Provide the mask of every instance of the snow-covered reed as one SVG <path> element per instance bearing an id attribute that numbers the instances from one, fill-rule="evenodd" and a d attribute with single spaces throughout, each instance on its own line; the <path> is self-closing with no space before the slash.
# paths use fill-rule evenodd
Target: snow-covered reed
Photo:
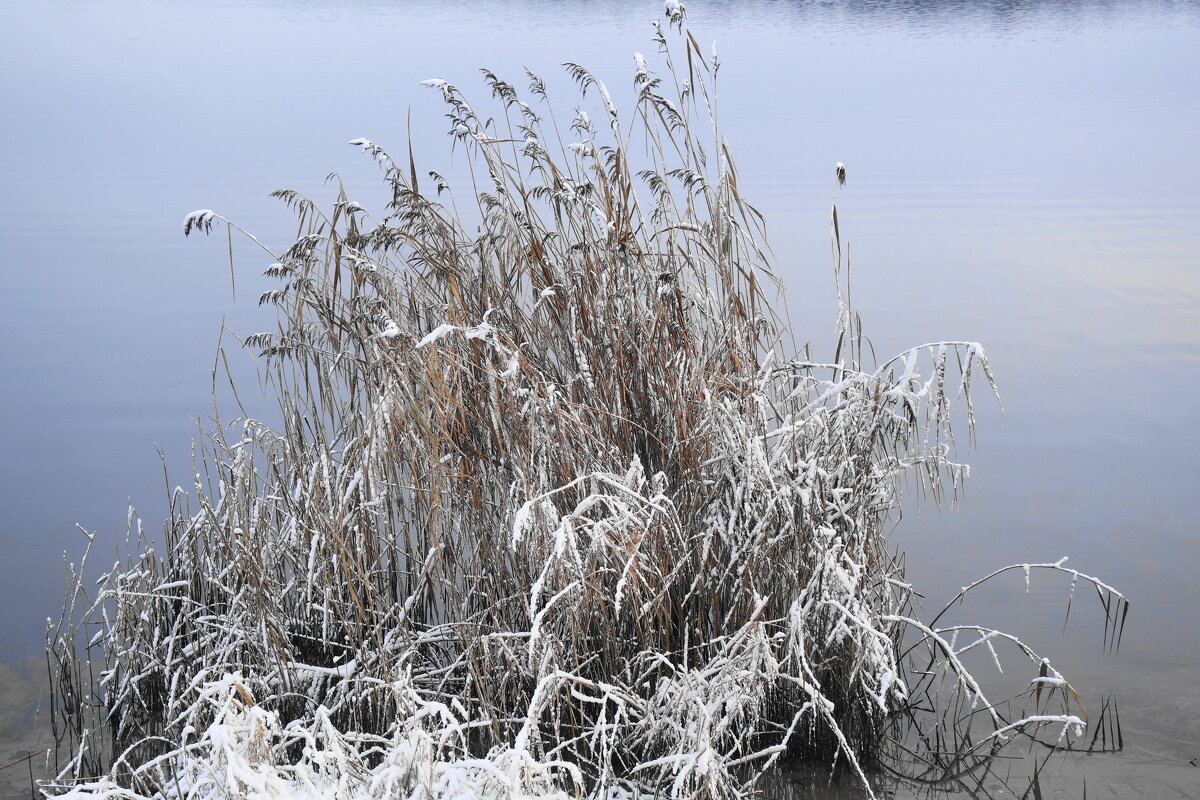
<path id="1" fill-rule="evenodd" d="M 661 73 L 637 56 L 632 114 L 621 116 L 604 84 L 581 65 L 566 66 L 595 113 L 556 118 L 544 82 L 530 72 L 526 93 L 484 70 L 495 103 L 482 113 L 444 79 L 425 82 L 445 100 L 451 137 L 471 161 L 478 229 L 465 226 L 442 179 L 364 139 L 354 141 L 380 166 L 392 200 L 377 218 L 341 191 L 329 211 L 292 192 L 277 193 L 298 215 L 302 233 L 268 268 L 281 284 L 261 299 L 279 310 L 276 330 L 245 340 L 261 352 L 282 423 L 278 431 L 247 417 L 215 428 L 197 460 L 191 493 L 176 492 L 163 537 L 111 568 L 95 590 L 80 578 L 49 641 L 60 740 L 68 750 L 49 792 L 88 798 L 746 797 L 762 769 L 785 757 L 839 762 L 868 783 L 867 769 L 889 746 L 984 757 L 1020 731 L 1072 737 L 1083 724 L 1068 683 L 1019 640 L 985 629 L 940 629 L 913 617 L 913 591 L 887 541 L 905 485 L 941 501 L 967 474 L 953 459 L 953 419 L 973 430 L 972 389 L 995 389 L 984 349 L 970 341 L 923 344 L 879 365 L 866 363 L 861 323 L 842 291 L 833 359 L 815 361 L 771 308 L 777 290 L 764 250 L 761 218 L 742 196 L 730 148 L 715 126 L 717 55 L 697 46 L 679 4 L 657 36 Z M 1026 718 L 1007 717 L 966 664 L 971 653 L 1007 646 L 1026 662 L 1038 700 Z M 1108 616 L 1119 623 L 1125 599 L 1096 580 L 1071 572 L 1102 591 Z M 186 218 L 185 233 L 231 223 L 207 209 Z M 846 168 L 837 165 L 832 228 L 834 271 L 843 264 L 835 198 Z"/>

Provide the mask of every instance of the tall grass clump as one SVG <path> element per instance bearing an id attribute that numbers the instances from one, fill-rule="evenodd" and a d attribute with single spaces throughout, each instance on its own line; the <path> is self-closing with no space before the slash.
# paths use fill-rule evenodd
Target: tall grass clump
<path id="1" fill-rule="evenodd" d="M 761 218 L 742 196 L 730 148 L 716 128 L 717 54 L 700 49 L 676 9 L 655 37 L 664 68 L 656 73 L 638 54 L 632 113 L 622 117 L 601 80 L 574 63 L 566 69 L 597 113 L 556 117 L 544 81 L 529 72 L 525 92 L 484 70 L 494 101 L 484 114 L 446 80 L 426 81 L 445 100 L 451 138 L 472 166 L 471 210 L 461 217 L 443 179 L 365 139 L 354 141 L 380 166 L 391 200 L 378 218 L 341 193 L 328 211 L 292 192 L 277 193 L 299 216 L 300 234 L 267 270 L 280 284 L 261 299 L 279 310 L 276 330 L 245 339 L 260 354 L 281 423 L 273 428 L 248 417 L 214 427 L 197 460 L 191 494 L 175 493 L 163 536 L 109 571 L 93 594 L 81 576 L 50 642 L 59 738 L 68 748 L 48 793 L 103 798 L 747 797 L 762 770 L 784 757 L 825 758 L 869 783 L 868 768 L 892 745 L 935 753 L 952 736 L 962 756 L 990 754 L 1014 731 L 1048 725 L 1070 737 L 1084 724 L 1069 708 L 1070 686 L 1019 640 L 979 628 L 973 645 L 912 616 L 913 591 L 887 541 L 906 485 L 937 499 L 957 490 L 967 471 L 952 459 L 954 417 L 973 430 L 972 391 L 995 386 L 983 348 L 967 341 L 921 345 L 879 365 L 865 364 L 860 320 L 841 299 L 833 359 L 815 361 L 770 306 L 777 289 L 765 253 Z M 1021 718 L 1002 715 L 968 667 L 969 652 L 1007 644 L 1029 663 L 1040 706 Z M 207 210 L 188 216 L 185 233 L 231 223 Z M 1109 616 L 1119 616 L 1124 598 L 1097 582 Z M 836 206 L 832 217 L 835 270 L 842 264 Z M 961 722 L 977 715 L 987 721 L 973 737 Z"/>

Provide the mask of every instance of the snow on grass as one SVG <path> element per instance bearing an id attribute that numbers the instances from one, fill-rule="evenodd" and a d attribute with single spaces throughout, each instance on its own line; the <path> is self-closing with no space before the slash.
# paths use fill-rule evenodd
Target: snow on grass
<path id="1" fill-rule="evenodd" d="M 1066 680 L 1018 638 L 980 626 L 941 626 L 915 617 L 914 593 L 887 538 L 906 486 L 938 502 L 965 480 L 968 468 L 952 459 L 956 428 L 974 429 L 973 389 L 995 390 L 985 350 L 973 341 L 930 342 L 876 364 L 843 284 L 837 201 L 846 170 L 835 168 L 831 239 L 840 310 L 831 359 L 814 360 L 771 307 L 778 297 L 759 215 L 740 194 L 730 151 L 710 116 L 713 69 L 685 28 L 682 3 L 666 5 L 678 38 L 655 27 L 663 73 L 637 58 L 635 113 L 623 120 L 603 84 L 578 64 L 567 71 L 611 123 L 600 133 L 580 106 L 567 132 L 585 146 L 561 145 L 544 82 L 528 72 L 530 104 L 510 82 L 483 71 L 497 108 L 480 115 L 447 80 L 427 81 L 446 101 L 450 136 L 466 150 L 475 175 L 478 224 L 465 225 L 454 209 L 423 193 L 411 155 L 398 161 L 369 139 L 353 140 L 381 167 L 392 201 L 378 222 L 340 192 L 329 215 L 292 191 L 275 193 L 300 217 L 297 240 L 270 257 L 276 330 L 251 336 L 283 423 L 278 431 L 249 418 L 215 426 L 200 446 L 189 494 L 175 491 L 161 541 L 153 542 L 130 517 L 135 548 L 94 586 L 76 567 L 67 604 L 48 641 L 61 762 L 47 793 L 79 798 L 366 798 L 751 797 L 760 771 L 788 757 L 846 762 L 870 795 L 869 765 L 904 744 L 919 762 L 954 769 L 991 755 L 1017 732 L 1069 741 L 1080 732 L 1079 698 Z M 1010 715 L 968 665 L 977 653 L 1030 670 L 1033 707 Z M 1115 589 L 1060 562 L 1006 567 L 1064 575 L 1097 588 L 1114 644 L 1129 604 Z M 208 210 L 187 216 L 185 232 L 229 224 Z"/>

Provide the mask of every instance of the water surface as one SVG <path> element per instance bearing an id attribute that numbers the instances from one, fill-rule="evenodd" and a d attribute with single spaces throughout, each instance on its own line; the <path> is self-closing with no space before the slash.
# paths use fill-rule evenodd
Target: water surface
<path id="1" fill-rule="evenodd" d="M 1124 643 L 1116 659 L 1103 655 L 1096 616 L 1082 602 L 1062 633 L 1062 582 L 1013 580 L 962 611 L 976 621 L 1019 630 L 1060 665 L 1121 696 L 1127 746 L 1121 754 L 1065 764 L 1056 780 L 1096 797 L 1120 796 L 1129 781 L 1161 776 L 1163 798 L 1200 792 L 1197 701 L 1199 694 L 1200 502 L 1193 486 L 1200 462 L 1200 82 L 1200 4 L 1161 2 L 689 2 L 692 29 L 719 44 L 722 123 L 737 155 L 742 189 L 764 212 L 798 336 L 829 352 L 834 308 L 828 241 L 828 204 L 835 161 L 850 169 L 839 212 L 851 245 L 854 299 L 880 354 L 925 341 L 969 338 L 985 342 L 1000 381 L 1005 411 L 983 407 L 973 480 L 958 510 L 941 512 L 913 503 L 894 536 L 931 608 L 978 575 L 1018 559 L 1069 562 L 1122 588 L 1134 601 Z M 5 662 L 0 714 L 13 721 L 31 702 L 44 623 L 60 606 L 64 550 L 75 557 L 84 540 L 75 523 L 97 532 L 96 564 L 111 564 L 124 535 L 127 499 L 151 522 L 164 516 L 164 486 L 189 483 L 192 418 L 207 419 L 213 355 L 221 320 L 243 334 L 270 327 L 254 301 L 267 258 L 240 243 L 237 297 L 231 298 L 225 239 L 184 240 L 180 220 L 193 208 L 212 207 L 279 246 L 293 233 L 287 213 L 267 192 L 286 186 L 329 200 L 326 172 L 340 171 L 351 195 L 369 206 L 380 198 L 374 167 L 344 142 L 363 135 L 400 151 L 411 107 L 416 154 L 424 167 L 461 175 L 443 140 L 438 99 L 417 82 L 442 76 L 485 98 L 476 67 L 485 65 L 518 83 L 523 64 L 547 75 L 561 100 L 574 103 L 560 61 L 587 63 L 620 97 L 628 97 L 635 51 L 654 52 L 648 34 L 658 3 L 574 2 L 386 3 L 264 0 L 193 3 L 109 2 L 0 5 L 0 163 L 4 164 L 0 211 L 0 356 L 4 370 L 0 542 L 0 656 Z M 31 748 L 39 738 L 12 721 L 0 723 L 0 766 Z"/>

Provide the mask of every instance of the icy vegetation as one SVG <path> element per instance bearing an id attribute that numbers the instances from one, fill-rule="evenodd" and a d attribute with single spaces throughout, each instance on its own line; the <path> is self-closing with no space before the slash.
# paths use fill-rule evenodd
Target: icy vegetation
<path id="1" fill-rule="evenodd" d="M 378 219 L 342 193 L 328 212 L 292 192 L 277 193 L 299 216 L 301 235 L 268 268 L 281 284 L 261 299 L 279 310 L 277 330 L 245 340 L 260 353 L 283 424 L 278 431 L 247 417 L 215 428 L 158 541 L 130 525 L 144 544 L 95 584 L 80 577 L 49 643 L 62 762 L 46 793 L 75 798 L 748 798 L 760 772 L 784 758 L 822 759 L 870 787 L 870 770 L 911 753 L 919 763 L 959 768 L 1024 734 L 1064 743 L 1083 733 L 1087 718 L 1067 680 L 1016 638 L 992 630 L 923 624 L 886 535 L 898 518 L 902 486 L 939 501 L 967 476 L 953 458 L 952 420 L 973 430 L 972 390 L 994 390 L 985 350 L 969 341 L 924 344 L 877 365 L 865 363 L 861 323 L 839 288 L 838 330 L 829 362 L 814 361 L 770 307 L 777 290 L 764 250 L 761 217 L 742 197 L 732 156 L 715 123 L 716 54 L 697 46 L 677 2 L 656 38 L 661 73 L 637 55 L 633 114 L 621 117 L 605 86 L 583 66 L 566 65 L 593 111 L 556 119 L 543 82 L 530 72 L 526 94 L 484 70 L 494 101 L 480 113 L 446 80 L 425 82 L 445 100 L 452 140 L 471 162 L 479 224 L 468 231 L 441 176 L 356 139 L 381 169 L 392 199 Z M 975 664 L 1001 663 L 1029 677 L 1028 713 L 1013 715 L 989 698 Z M 1029 566 L 1095 585 L 1115 633 L 1126 605 L 1118 592 L 1057 562 Z M 833 175 L 833 270 L 843 284 L 836 194 L 847 173 L 840 163 Z M 188 216 L 184 232 L 231 224 L 208 209 Z"/>

